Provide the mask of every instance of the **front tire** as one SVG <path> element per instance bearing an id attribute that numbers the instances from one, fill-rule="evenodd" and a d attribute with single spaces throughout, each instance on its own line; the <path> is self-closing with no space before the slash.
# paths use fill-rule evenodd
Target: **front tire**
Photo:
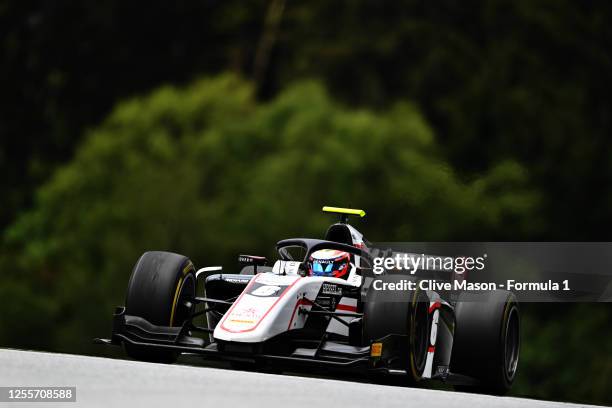
<path id="1" fill-rule="evenodd" d="M 157 326 L 181 326 L 191 313 L 191 309 L 185 305 L 186 301 L 194 298 L 196 286 L 195 271 L 193 264 L 187 257 L 174 253 L 158 251 L 151 251 L 143 254 L 135 265 L 128 284 L 126 299 L 126 314 L 140 317 Z M 125 342 L 125 350 L 129 357 L 135 360 L 164 363 L 174 363 L 179 356 L 176 352 L 158 348 L 145 346 L 137 346 Z"/>
<path id="2" fill-rule="evenodd" d="M 429 300 L 425 292 L 420 290 L 410 291 L 397 290 L 387 291 L 377 290 L 371 285 L 368 290 L 364 310 L 363 335 L 366 342 L 371 342 L 390 334 L 406 335 L 409 339 L 408 356 L 403 356 L 402 368 L 406 370 L 409 376 L 409 384 L 415 384 L 421 380 L 425 368 L 430 326 L 430 320 L 428 310 Z M 404 280 L 414 280 L 413 276 L 397 275 L 384 275 L 379 278 L 386 283 L 398 283 Z"/>

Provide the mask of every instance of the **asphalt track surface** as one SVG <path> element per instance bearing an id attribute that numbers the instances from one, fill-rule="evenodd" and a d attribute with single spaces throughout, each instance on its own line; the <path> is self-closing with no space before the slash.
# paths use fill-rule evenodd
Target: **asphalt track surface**
<path id="1" fill-rule="evenodd" d="M 156 364 L 96 357 L 0 349 L 0 386 L 77 386 L 77 403 L 63 402 L 28 403 L 20 402 L 10 403 L 0 402 L 0 406 L 23 407 L 27 406 L 46 407 L 56 406 L 79 407 L 162 407 L 166 408 L 193 407 L 237 408 L 246 407 L 330 407 L 341 408 L 364 407 L 374 408 L 385 407 L 445 407 L 489 408 L 494 407 L 536 407 L 577 407 L 582 405 L 507 397 L 498 397 L 457 392 L 383 385 L 290 375 L 281 375 L 197 366 Z"/>

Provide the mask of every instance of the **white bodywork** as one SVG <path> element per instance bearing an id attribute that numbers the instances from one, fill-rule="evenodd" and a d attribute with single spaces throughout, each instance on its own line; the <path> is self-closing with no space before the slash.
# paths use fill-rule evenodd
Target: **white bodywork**
<path id="1" fill-rule="evenodd" d="M 361 287 L 362 277 L 356 274 L 356 268 L 353 263 L 347 280 L 332 277 L 300 276 L 300 262 L 286 261 L 277 261 L 274 266 L 272 272 L 261 273 L 254 276 L 240 295 L 214 329 L 213 336 L 216 340 L 246 343 L 261 343 L 287 331 L 303 328 L 308 318 L 307 314 L 299 313 L 300 309 L 310 310 L 318 295 L 341 295 L 340 286 Z M 440 318 L 440 306 L 451 307 L 435 292 L 427 291 L 431 321 L 428 348 L 425 367 L 421 378 L 432 378 L 436 372 L 436 354 L 438 335 L 438 322 Z M 334 311 L 341 312 L 357 312 L 357 299 L 345 296 L 339 298 Z M 348 326 L 335 319 L 330 319 L 325 332 L 348 336 Z M 343 316 L 338 318 L 348 323 L 353 317 Z M 448 361 L 442 365 L 448 366 Z"/>
<path id="2" fill-rule="evenodd" d="M 240 296 L 226 313 L 214 329 L 213 337 L 218 340 L 251 343 L 262 342 L 284 332 L 304 327 L 308 315 L 299 313 L 300 307 L 310 311 L 313 302 L 321 290 L 324 283 L 332 284 L 330 290 L 336 285 L 349 286 L 361 286 L 361 277 L 355 273 L 356 268 L 353 264 L 347 280 L 330 277 L 303 277 L 298 274 L 299 262 L 277 261 L 272 272 L 257 274 L 249 283 Z M 343 298 L 337 308 L 356 309 L 356 300 Z M 327 290 L 323 286 L 323 293 Z M 337 331 L 335 325 L 332 330 Z"/>

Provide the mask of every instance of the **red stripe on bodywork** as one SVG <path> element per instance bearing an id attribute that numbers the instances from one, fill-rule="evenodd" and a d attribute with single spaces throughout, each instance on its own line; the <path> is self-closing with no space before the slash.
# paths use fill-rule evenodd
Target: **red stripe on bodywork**
<path id="1" fill-rule="evenodd" d="M 350 305 L 339 304 L 336 306 L 336 310 L 340 310 L 352 312 L 356 312 L 358 307 Z"/>
<path id="2" fill-rule="evenodd" d="M 441 303 L 439 302 L 435 302 L 434 304 L 430 306 L 428 312 L 431 313 L 436 309 L 440 308 L 441 307 Z"/>
<path id="3" fill-rule="evenodd" d="M 428 349 L 428 353 L 434 352 L 435 350 L 435 346 L 429 346 Z"/>

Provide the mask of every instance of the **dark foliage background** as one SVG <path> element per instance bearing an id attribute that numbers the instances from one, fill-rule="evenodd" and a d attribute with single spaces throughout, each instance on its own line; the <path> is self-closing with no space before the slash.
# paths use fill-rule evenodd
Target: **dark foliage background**
<path id="1" fill-rule="evenodd" d="M 144 249 L 169 249 L 191 255 L 197 264 L 234 263 L 234 254 L 246 250 L 267 253 L 277 239 L 294 235 L 321 235 L 329 219 L 317 211 L 322 204 L 351 205 L 368 209 L 368 221 L 357 225 L 373 240 L 610 240 L 607 225 L 612 225 L 612 108 L 609 93 L 612 88 L 612 4 L 604 1 L 363 1 L 176 1 L 171 3 L 50 1 L 27 2 L 0 0 L 0 163 L 2 244 L 0 248 L 0 341 L 2 345 L 87 353 L 95 352 L 88 339 L 105 331 L 111 306 L 121 303 L 131 265 Z M 514 394 L 541 398 L 611 404 L 611 307 L 607 304 L 541 305 L 526 305 L 522 366 Z"/>

